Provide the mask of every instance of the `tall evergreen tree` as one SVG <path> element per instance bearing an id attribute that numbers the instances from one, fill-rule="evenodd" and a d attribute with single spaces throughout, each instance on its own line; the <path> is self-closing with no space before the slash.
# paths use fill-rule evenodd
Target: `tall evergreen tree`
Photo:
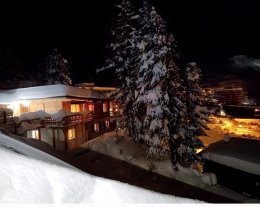
<path id="1" fill-rule="evenodd" d="M 116 6 L 119 12 L 117 16 L 116 27 L 112 31 L 112 42 L 109 47 L 111 51 L 111 58 L 107 60 L 107 66 L 97 71 L 99 72 L 111 68 L 115 68 L 115 73 L 120 83 L 120 89 L 116 95 L 116 99 L 123 107 L 123 111 L 122 118 L 120 122 L 120 127 L 127 130 L 129 136 L 133 137 L 137 130 L 135 126 L 137 126 L 134 114 L 133 104 L 135 96 L 134 92 L 136 76 L 135 72 L 138 63 L 137 59 L 139 58 L 138 54 L 139 52 L 137 46 L 136 48 L 137 31 L 135 27 L 137 15 L 134 11 L 133 6 L 129 0 L 123 0 Z"/>
<path id="2" fill-rule="evenodd" d="M 180 74 L 180 70 L 175 62 L 177 55 L 175 50 L 176 46 L 173 35 L 167 33 L 165 23 L 156 11 L 154 7 L 149 6 L 147 2 L 144 2 L 142 8 L 135 12 L 132 11 L 130 0 L 123 0 L 118 6 L 120 11 L 118 17 L 116 29 L 113 32 L 114 41 L 110 46 L 112 53 L 112 58 L 108 60 L 108 65 L 104 69 L 116 67 L 115 71 L 118 78 L 121 82 L 120 90 L 117 95 L 117 100 L 122 104 L 123 108 L 122 126 L 128 129 L 129 135 L 137 141 L 142 141 L 149 145 L 149 155 L 160 157 L 169 155 L 174 166 L 179 162 L 187 159 L 182 156 L 191 155 L 185 152 L 197 146 L 190 144 L 188 134 L 191 133 L 187 126 L 188 122 L 188 110 L 186 106 L 186 98 L 184 82 Z"/>
<path id="3" fill-rule="evenodd" d="M 144 115 L 140 117 L 142 130 L 139 136 L 141 138 L 150 146 L 149 153 L 154 156 L 164 156 L 171 146 L 169 144 L 170 140 L 175 143 L 177 139 L 182 134 L 178 128 L 180 122 L 177 118 L 182 116 L 181 114 L 185 107 L 186 106 L 182 103 L 181 88 L 181 79 L 179 75 L 179 70 L 174 61 L 175 61 L 177 55 L 175 51 L 176 46 L 173 35 L 167 33 L 165 23 L 156 11 L 154 7 L 150 7 L 147 2 L 144 2 L 143 7 L 139 10 L 140 15 L 139 19 L 140 27 L 139 33 L 142 38 L 139 44 L 139 48 L 141 52 L 141 56 L 140 65 L 138 73 L 135 107 L 139 109 L 139 112 L 145 110 Z M 172 154 L 173 160 L 176 160 L 176 154 Z M 175 129 L 174 134 L 172 129 L 173 127 Z M 138 113 L 137 117 L 143 113 Z"/>
<path id="4" fill-rule="evenodd" d="M 207 108 L 202 105 L 205 100 L 205 98 L 200 87 L 200 77 L 201 71 L 198 67 L 196 63 L 188 63 L 186 69 L 186 96 L 187 116 L 186 123 L 187 121 L 185 132 L 185 139 L 182 143 L 181 160 L 183 164 L 189 166 L 193 163 L 199 161 L 198 157 L 196 154 L 195 149 L 203 147 L 203 143 L 198 139 L 199 136 L 206 135 L 205 129 L 208 129 L 207 124 L 209 121 L 209 112 Z"/>
<path id="5" fill-rule="evenodd" d="M 69 66 L 68 62 L 56 48 L 54 48 L 49 55 L 48 54 L 40 65 L 40 71 L 39 78 L 41 83 L 42 81 L 42 84 L 46 84 L 50 85 L 55 84 L 60 84 L 71 85 L 72 83 L 72 79 L 71 81 L 69 70 Z"/>

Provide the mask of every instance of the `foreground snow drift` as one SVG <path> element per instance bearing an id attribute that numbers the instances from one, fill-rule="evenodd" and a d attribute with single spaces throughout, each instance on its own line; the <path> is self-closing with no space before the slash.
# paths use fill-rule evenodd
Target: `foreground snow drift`
<path id="1" fill-rule="evenodd" d="M 171 196 L 158 193 L 139 188 L 115 181 L 105 179 L 89 175 L 78 170 L 55 165 L 38 160 L 32 159 L 0 147 L 0 155 L 1 159 L 0 166 L 0 203 L 107 203 L 196 203 L 200 201 Z"/>

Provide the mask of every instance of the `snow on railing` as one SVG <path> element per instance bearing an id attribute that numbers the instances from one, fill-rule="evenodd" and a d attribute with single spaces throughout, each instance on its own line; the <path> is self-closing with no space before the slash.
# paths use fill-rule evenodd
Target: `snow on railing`
<path id="1" fill-rule="evenodd" d="M 71 115 L 63 117 L 61 121 L 58 121 L 54 120 L 50 117 L 44 118 L 43 121 L 43 126 L 46 127 L 65 127 L 75 125 L 80 123 L 91 122 L 93 121 L 93 113 L 90 113 L 86 114 L 79 114 Z"/>

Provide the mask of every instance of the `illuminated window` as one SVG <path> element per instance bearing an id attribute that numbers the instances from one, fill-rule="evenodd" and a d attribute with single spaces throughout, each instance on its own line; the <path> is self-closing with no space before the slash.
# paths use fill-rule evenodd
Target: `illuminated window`
<path id="1" fill-rule="evenodd" d="M 88 107 L 89 111 L 94 111 L 94 104 L 89 104 Z"/>
<path id="2" fill-rule="evenodd" d="M 32 130 L 32 138 L 39 139 L 39 131 L 37 130 Z"/>
<path id="3" fill-rule="evenodd" d="M 109 121 L 107 119 L 105 122 L 105 128 L 109 128 Z"/>
<path id="4" fill-rule="evenodd" d="M 108 104 L 107 103 L 103 103 L 103 112 L 108 112 Z"/>
<path id="5" fill-rule="evenodd" d="M 71 104 L 71 112 L 80 112 L 80 108 L 79 104 Z"/>
<path id="6" fill-rule="evenodd" d="M 20 105 L 20 113 L 24 113 L 29 112 L 29 106 L 21 104 Z"/>
<path id="7" fill-rule="evenodd" d="M 99 125 L 99 123 L 94 123 L 94 132 L 98 132 L 100 130 Z"/>
<path id="8" fill-rule="evenodd" d="M 76 138 L 75 132 L 75 128 L 69 128 L 68 131 L 67 136 L 68 134 L 68 139 L 71 140 Z"/>

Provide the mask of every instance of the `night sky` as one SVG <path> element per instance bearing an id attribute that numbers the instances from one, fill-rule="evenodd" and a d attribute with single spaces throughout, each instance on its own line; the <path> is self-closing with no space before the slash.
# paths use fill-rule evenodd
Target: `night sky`
<path id="1" fill-rule="evenodd" d="M 75 82 L 95 81 L 99 85 L 108 85 L 113 82 L 113 76 L 108 74 L 95 75 L 95 69 L 103 65 L 107 54 L 105 47 L 109 42 L 110 34 L 110 29 L 113 25 L 115 14 L 114 4 L 115 0 L 93 1 L 73 1 L 55 1 L 55 4 L 48 1 L 22 2 L 10 2 L 0 5 L 0 42 L 1 46 L 8 46 L 14 49 L 18 58 L 23 64 L 27 71 L 32 71 L 36 70 L 36 66 L 43 56 L 48 53 L 51 48 L 57 47 L 69 61 Z M 213 0 L 207 1 L 181 0 L 177 1 L 171 0 L 150 0 L 155 6 L 158 12 L 166 21 L 169 32 L 173 33 L 177 41 L 177 46 L 181 64 L 191 61 L 197 62 L 202 69 L 203 73 L 219 73 L 227 70 L 225 66 L 231 57 L 238 55 L 246 55 L 253 58 L 260 59 L 260 14 L 258 1 L 242 0 Z M 83 74 L 88 72 L 88 76 Z"/>

